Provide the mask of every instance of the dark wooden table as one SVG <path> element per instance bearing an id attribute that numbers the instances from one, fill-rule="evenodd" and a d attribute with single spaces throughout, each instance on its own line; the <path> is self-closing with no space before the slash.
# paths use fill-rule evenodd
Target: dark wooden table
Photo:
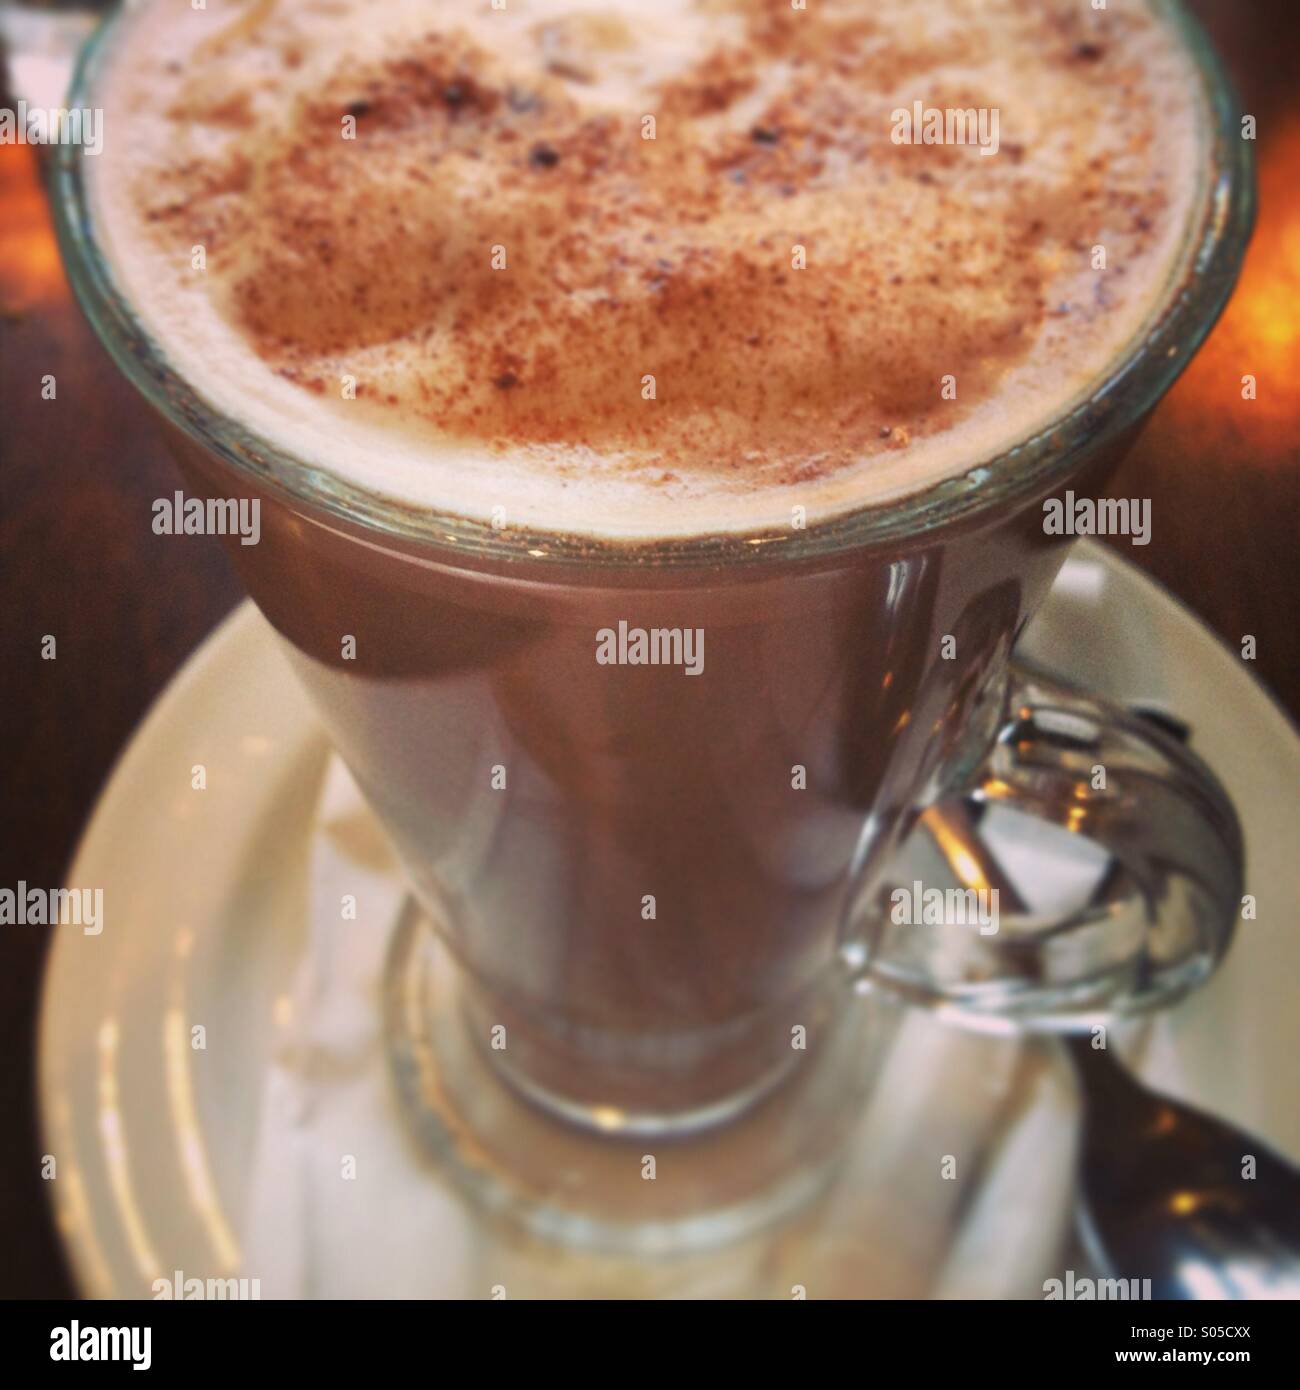
<path id="1" fill-rule="evenodd" d="M 0 145 L 0 544 L 4 581 L 3 809 L 0 884 L 57 885 L 110 767 L 163 685 L 242 594 L 216 541 L 161 542 L 150 532 L 150 501 L 180 486 L 141 401 L 116 372 L 69 299 L 30 149 Z M 1159 579 L 1235 649 L 1246 633 L 1257 639 L 1255 670 L 1294 718 L 1300 711 L 1300 630 L 1296 622 L 1297 530 L 1300 508 L 1300 9 L 1290 0 L 1213 0 L 1197 5 L 1219 37 L 1259 128 L 1262 215 L 1242 285 L 1211 340 L 1163 406 L 1111 489 L 1115 496 L 1151 497 L 1154 537 L 1146 549 L 1121 545 L 1123 555 Z M 0 1229 L 4 1234 L 0 1297 L 50 1296 L 71 1293 L 40 1178 L 33 1046 L 46 937 L 44 928 L 0 927 Z M 1239 381 L 1246 372 L 1259 377 L 1259 400 L 1242 402 Z M 39 380 L 48 372 L 57 377 L 57 401 L 42 401 Z M 45 634 L 57 637 L 57 661 L 40 659 Z"/>

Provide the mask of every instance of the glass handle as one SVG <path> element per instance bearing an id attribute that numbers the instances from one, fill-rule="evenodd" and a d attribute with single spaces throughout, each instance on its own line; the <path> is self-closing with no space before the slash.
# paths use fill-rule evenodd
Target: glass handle
<path id="1" fill-rule="evenodd" d="M 1171 734 L 1144 717 L 1011 664 L 1001 722 L 989 752 L 962 787 L 923 812 L 908 839 L 868 896 L 847 961 L 860 994 L 884 989 L 969 1026 L 1075 1032 L 1104 1018 L 1163 1006 L 1204 981 L 1217 966 L 1232 936 L 1241 900 L 1243 861 L 1241 830 L 1227 794 L 1206 766 Z"/>

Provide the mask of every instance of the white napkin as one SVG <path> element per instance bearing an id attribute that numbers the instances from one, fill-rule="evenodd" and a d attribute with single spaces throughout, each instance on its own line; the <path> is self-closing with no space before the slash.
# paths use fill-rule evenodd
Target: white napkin
<path id="1" fill-rule="evenodd" d="M 385 949 L 406 893 L 393 853 L 342 762 L 334 756 L 326 772 L 313 826 L 310 854 L 310 910 L 305 950 L 291 990 L 279 1006 L 273 1063 L 266 1079 L 243 1250 L 246 1276 L 260 1278 L 263 1297 L 380 1298 L 463 1296 L 469 1291 L 457 1283 L 470 1227 L 465 1212 L 408 1139 L 387 1073 L 381 1026 L 381 985 Z M 356 902 L 355 920 L 345 920 L 343 902 L 349 894 Z"/>

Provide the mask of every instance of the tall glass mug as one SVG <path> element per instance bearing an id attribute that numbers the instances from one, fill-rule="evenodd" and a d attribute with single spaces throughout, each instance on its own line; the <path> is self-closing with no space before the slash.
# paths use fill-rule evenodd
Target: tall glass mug
<path id="1" fill-rule="evenodd" d="M 847 1011 L 869 1009 L 880 988 L 969 1019 L 996 1016 L 1059 1027 L 1168 1000 L 1212 969 L 1235 919 L 1242 849 L 1225 796 L 1193 757 L 1142 720 L 1017 669 L 1012 648 L 1067 555 L 1068 538 L 1044 534 L 1044 498 L 1098 493 L 1147 416 L 1209 331 L 1237 275 L 1254 214 L 1250 159 L 1222 73 L 1192 22 L 1174 15 L 1204 84 L 1206 188 L 1176 273 L 1145 332 L 1113 364 L 1095 391 L 1047 429 L 921 493 L 814 525 L 632 545 L 503 528 L 402 506 L 286 454 L 206 403 L 201 382 L 180 379 L 123 298 L 97 242 L 78 148 L 60 147 L 52 179 L 61 244 L 80 301 L 120 368 L 158 410 L 191 491 L 261 501 L 261 543 L 230 547 L 238 568 L 404 864 L 424 920 L 393 958 L 394 998 L 434 950 L 454 964 L 456 1007 L 483 1065 L 532 1106 L 604 1135 L 686 1135 L 729 1125 L 798 1079 Z M 885 928 L 868 906 L 882 867 L 923 814 L 962 797 L 1001 803 L 1095 840 L 1121 868 L 1132 894 L 1084 906 L 1067 922 L 1026 921 L 985 937 L 968 926 Z M 701 634 L 676 664 L 611 664 L 598 658 L 619 627 Z M 104 35 L 84 55 L 73 103 L 92 107 Z M 396 1028 L 398 1040 L 420 1030 L 418 991 Z"/>

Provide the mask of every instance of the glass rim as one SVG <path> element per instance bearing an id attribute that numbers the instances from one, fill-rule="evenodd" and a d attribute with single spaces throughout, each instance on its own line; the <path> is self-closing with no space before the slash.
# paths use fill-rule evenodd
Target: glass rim
<path id="1" fill-rule="evenodd" d="M 1201 24 L 1174 0 L 1149 0 L 1159 17 L 1178 33 L 1201 79 L 1206 123 L 1202 194 L 1162 296 L 1137 335 L 1107 364 L 1088 391 L 1042 428 L 956 474 L 897 498 L 847 509 L 798 529 L 790 525 L 658 539 L 604 537 L 524 526 L 495 527 L 487 521 L 415 504 L 350 482 L 246 429 L 172 367 L 119 288 L 95 237 L 80 145 L 54 145 L 50 177 L 51 207 L 63 261 L 76 297 L 117 367 L 171 426 L 255 484 L 352 526 L 378 531 L 389 539 L 479 560 L 580 562 L 585 566 L 675 567 L 751 560 L 768 554 L 792 561 L 900 541 L 1022 503 L 1051 488 L 1138 423 L 1171 386 L 1215 324 L 1235 285 L 1255 218 L 1253 143 L 1242 137 L 1237 94 Z M 81 48 L 67 99 L 69 106 L 87 106 L 106 47 L 130 3 L 123 3 L 102 22 Z"/>

